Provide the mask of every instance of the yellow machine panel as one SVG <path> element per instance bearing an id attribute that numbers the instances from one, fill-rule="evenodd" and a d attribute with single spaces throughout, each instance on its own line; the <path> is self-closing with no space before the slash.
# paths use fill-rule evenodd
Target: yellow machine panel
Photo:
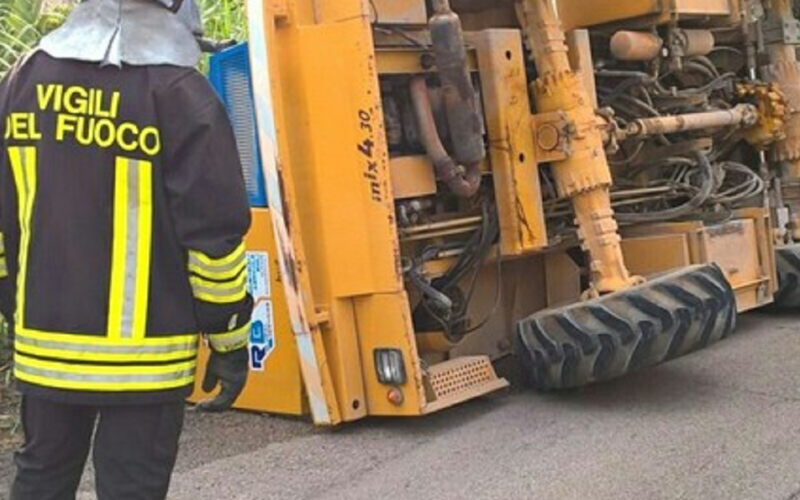
<path id="1" fill-rule="evenodd" d="M 732 14 L 732 3 L 737 0 L 637 0 L 621 1 L 599 0 L 594 1 L 578 0 L 559 0 L 559 13 L 566 27 L 571 29 L 615 23 L 633 20 L 656 24 L 662 24 L 667 22 L 674 16 L 713 16 L 726 17 Z"/>
<path id="2" fill-rule="evenodd" d="M 273 233 L 271 214 L 268 209 L 252 209 L 252 228 L 245 240 L 248 254 L 249 289 L 255 303 L 250 345 L 250 370 L 245 388 L 235 404 L 236 409 L 293 415 L 303 415 L 309 411 L 303 386 L 295 340 L 290 325 L 283 285 L 277 262 L 277 250 Z M 202 392 L 201 383 L 209 353 L 207 345 L 201 341 L 199 356 L 198 374 L 194 392 L 190 398 L 190 402 L 197 402 L 211 396 Z"/>
<path id="3" fill-rule="evenodd" d="M 700 222 L 691 222 L 653 225 L 634 228 L 624 232 L 623 249 L 626 259 L 633 272 L 643 275 L 652 275 L 669 271 L 695 264 L 714 262 L 720 266 L 737 295 L 737 307 L 740 313 L 751 310 L 771 303 L 775 288 L 775 249 L 772 243 L 769 213 L 762 209 L 750 209 L 739 212 L 739 218 L 714 225 L 706 225 Z"/>
<path id="4" fill-rule="evenodd" d="M 417 0 L 373 0 L 371 4 L 375 21 L 381 24 L 412 24 L 423 25 L 427 23 L 427 14 L 424 3 Z"/>

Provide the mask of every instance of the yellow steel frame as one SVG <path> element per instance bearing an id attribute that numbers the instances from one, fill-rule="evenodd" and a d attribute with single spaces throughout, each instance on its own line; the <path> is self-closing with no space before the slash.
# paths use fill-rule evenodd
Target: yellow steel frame
<path id="1" fill-rule="evenodd" d="M 485 30 L 469 38 L 477 51 L 487 125 L 487 135 L 491 138 L 489 149 L 500 222 L 500 242 L 502 255 L 510 256 L 522 255 L 547 246 L 547 238 L 536 154 L 530 126 L 530 106 L 525 69 L 521 35 L 518 30 Z"/>
<path id="2" fill-rule="evenodd" d="M 380 75 L 412 75 L 430 72 L 419 63 L 423 48 L 376 48 L 373 5 L 367 0 L 275 0 L 262 2 L 264 30 L 250 33 L 270 47 L 269 65 L 271 88 L 256 88 L 256 94 L 269 91 L 273 100 L 286 232 L 282 252 L 290 254 L 287 279 L 296 288 L 295 299 L 288 300 L 289 310 L 300 306 L 315 356 L 298 358 L 311 402 L 323 399 L 328 413 L 318 423 L 335 424 L 371 415 L 408 416 L 425 414 L 504 386 L 478 359 L 465 357 L 423 368 L 418 349 L 443 355 L 453 347 L 434 331 L 418 341 L 401 267 L 401 246 L 414 245 L 418 235 L 398 235 L 394 200 L 435 194 L 437 189 L 430 162 L 424 157 L 389 158 L 379 83 Z M 553 14 L 538 0 L 521 10 L 542 78 L 529 90 L 520 29 L 494 29 L 468 34 L 471 70 L 478 71 L 490 150 L 482 171 L 493 176 L 501 229 L 498 255 L 541 267 L 546 257 L 528 258 L 548 245 L 537 164 L 551 160 L 561 194 L 573 198 L 579 221 L 581 241 L 590 254 L 592 277 L 598 293 L 623 289 L 639 281 L 626 270 L 608 193 L 611 180 L 594 111 L 593 96 L 577 70 L 591 67 L 586 35 L 577 34 L 569 40 L 575 56 L 569 61 L 564 36 Z M 587 2 L 583 0 L 559 0 L 562 14 L 573 25 L 594 24 L 629 18 L 693 12 L 698 0 L 632 0 L 628 2 Z M 373 352 L 380 347 L 401 350 L 408 378 L 400 387 L 403 401 L 387 397 L 389 387 L 378 382 Z M 490 382 L 449 397 L 436 380 L 448 382 L 449 369 L 480 373 Z M 414 10 L 422 1 L 405 0 L 392 6 L 390 0 L 377 2 L 395 9 L 398 17 L 417 23 Z M 755 287 L 772 286 L 775 267 L 762 261 Z M 764 232 L 759 214 L 749 214 L 748 237 Z M 711 12 L 730 15 L 730 0 L 709 0 Z M 565 299 L 570 290 L 547 286 L 551 299 Z M 529 92 L 536 96 L 540 116 L 531 116 Z M 501 320 L 512 323 L 512 306 Z M 573 274 L 564 258 L 557 263 Z M 758 248 L 760 257 L 770 249 Z M 464 225 L 468 220 L 446 222 Z"/>
<path id="3" fill-rule="evenodd" d="M 738 311 L 743 312 L 767 305 L 773 302 L 777 281 L 774 248 L 769 210 L 762 208 L 738 209 L 731 220 L 721 224 L 710 226 L 698 221 L 692 222 L 666 223 L 634 226 L 624 231 L 623 248 L 627 263 L 637 272 L 648 275 L 665 272 L 695 264 L 716 263 L 721 267 L 736 294 Z"/>
<path id="4" fill-rule="evenodd" d="M 301 354 L 299 360 L 304 376 L 316 382 L 307 388 L 310 399 L 323 398 L 330 414 L 317 423 L 332 424 L 359 419 L 367 415 L 421 415 L 504 386 L 506 381 L 493 379 L 493 371 L 473 368 L 483 360 L 469 359 L 423 370 L 412 325 L 410 305 L 400 267 L 400 244 L 393 210 L 396 197 L 419 195 L 435 189 L 428 162 L 418 159 L 390 163 L 385 135 L 378 72 L 420 72 L 418 54 L 401 51 L 376 52 L 370 4 L 361 0 L 338 0 L 334 2 L 276 2 L 262 4 L 264 22 L 263 35 L 269 50 L 270 89 L 256 88 L 256 92 L 270 92 L 272 98 L 287 231 L 293 254 L 290 280 L 296 281 L 317 358 L 312 363 Z M 526 112 L 528 107 L 519 34 L 510 32 L 483 39 L 485 60 L 498 42 L 515 51 L 515 67 L 503 69 L 508 80 L 518 82 L 510 94 L 498 86 L 490 102 L 504 114 L 493 126 L 502 140 L 492 158 L 507 171 L 507 183 L 521 182 L 526 209 L 509 206 L 506 212 L 532 226 L 506 245 L 514 253 L 544 246 L 544 223 Z M 401 350 L 408 378 L 399 388 L 403 395 L 402 402 L 388 398 L 389 387 L 378 382 L 373 352 L 380 347 Z M 434 380 L 447 380 L 451 371 L 484 372 L 490 380 L 481 386 L 448 398 Z M 509 119 L 516 123 L 510 135 L 499 133 Z M 491 66 L 501 64 L 494 58 L 482 62 Z M 528 155 L 520 168 L 516 160 L 521 155 Z M 256 71 L 266 61 L 253 60 Z M 473 54 L 472 66 L 479 65 Z"/>
<path id="5" fill-rule="evenodd" d="M 306 258 L 298 262 L 296 272 L 307 285 L 306 308 L 321 337 L 325 364 L 321 367 L 330 373 L 330 385 L 324 396 L 339 415 L 330 422 L 357 420 L 367 415 L 420 415 L 423 405 L 422 375 L 413 337 L 409 306 L 402 280 L 389 165 L 373 45 L 370 13 L 361 0 L 341 0 L 334 2 L 294 2 L 285 4 L 285 10 L 266 7 L 267 42 L 272 51 L 273 96 L 285 195 L 285 211 L 291 223 L 290 234 L 295 251 Z M 376 378 L 372 350 L 377 347 L 400 349 L 403 353 L 409 380 L 402 388 L 406 398 L 401 406 L 391 405 Z"/>
<path id="6" fill-rule="evenodd" d="M 730 18 L 738 9 L 737 5 L 739 0 L 645 0 L 611 1 L 558 0 L 560 16 L 567 30 L 624 21 L 639 20 L 648 24 L 663 24 L 672 20 L 677 16 L 683 17 L 700 16 L 704 18 L 711 17 L 721 17 Z"/>

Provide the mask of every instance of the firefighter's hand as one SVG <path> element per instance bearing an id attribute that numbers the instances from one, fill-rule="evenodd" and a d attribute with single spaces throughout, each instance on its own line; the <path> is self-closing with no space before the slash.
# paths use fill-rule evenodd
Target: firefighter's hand
<path id="1" fill-rule="evenodd" d="M 247 378 L 249 358 L 247 347 L 226 353 L 211 352 L 202 385 L 202 390 L 208 393 L 212 391 L 221 383 L 221 391 L 215 398 L 200 402 L 197 407 L 199 411 L 216 412 L 229 410 L 243 389 Z"/>

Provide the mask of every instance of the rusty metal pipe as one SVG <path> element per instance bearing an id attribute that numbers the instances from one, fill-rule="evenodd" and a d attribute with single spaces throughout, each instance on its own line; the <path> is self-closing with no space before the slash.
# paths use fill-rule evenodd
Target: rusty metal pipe
<path id="1" fill-rule="evenodd" d="M 638 137 L 685 132 L 689 131 L 742 125 L 747 126 L 754 125 L 758 120 L 758 112 L 755 106 L 748 104 L 740 104 L 729 110 L 725 110 L 641 119 L 637 119 L 628 125 L 623 132 L 624 138 Z"/>
<path id="2" fill-rule="evenodd" d="M 429 21 L 429 26 L 433 51 L 435 56 L 437 73 L 440 77 L 446 115 L 453 144 L 453 155 L 458 162 L 469 164 L 480 162 L 486 155 L 483 137 L 483 123 L 474 88 L 467 64 L 467 52 L 460 19 L 450 8 L 449 0 L 433 0 L 434 14 Z"/>
<path id="3" fill-rule="evenodd" d="M 610 50 L 615 59 L 622 61 L 652 61 L 660 56 L 663 46 L 663 40 L 657 35 L 650 33 L 631 31 L 617 31 L 610 40 Z"/>
<path id="4" fill-rule="evenodd" d="M 437 130 L 426 82 L 422 76 L 412 79 L 410 86 L 412 101 L 421 140 L 427 154 L 432 161 L 438 178 L 447 184 L 453 193 L 462 197 L 471 197 L 476 193 L 479 187 L 481 178 L 480 169 L 480 161 L 461 166 L 447 153 Z"/>
<path id="5" fill-rule="evenodd" d="M 699 30 L 677 29 L 673 31 L 673 42 L 675 45 L 672 50 L 678 49 L 682 57 L 690 57 L 707 55 L 712 52 L 716 44 L 714 36 L 712 32 L 708 30 Z"/>

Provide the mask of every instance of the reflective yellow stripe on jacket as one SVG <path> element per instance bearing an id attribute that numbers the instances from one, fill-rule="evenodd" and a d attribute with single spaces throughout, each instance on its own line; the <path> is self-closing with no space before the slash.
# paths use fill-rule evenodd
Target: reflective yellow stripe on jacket
<path id="1" fill-rule="evenodd" d="M 37 156 L 35 147 L 9 147 L 8 152 L 18 196 L 18 212 L 20 231 L 19 270 L 17 277 L 17 284 L 15 320 L 15 324 L 20 326 L 25 325 L 24 317 L 25 311 L 25 287 L 27 272 L 27 262 L 31 236 L 31 221 L 36 191 Z"/>
<path id="2" fill-rule="evenodd" d="M 208 335 L 209 342 L 213 350 L 217 352 L 224 353 L 240 349 L 248 344 L 251 326 L 249 320 L 246 324 L 235 330 L 228 332 Z"/>
<path id="3" fill-rule="evenodd" d="M 114 209 L 114 232 L 112 248 L 112 272 L 108 326 L 110 337 L 124 339 L 144 337 L 146 324 L 151 253 L 152 223 L 152 163 L 145 161 L 118 158 L 116 163 Z"/>
<path id="4" fill-rule="evenodd" d="M 100 361 L 110 363 L 126 363 L 135 362 L 140 363 L 155 362 L 184 361 L 194 358 L 197 352 L 197 335 L 189 335 L 150 339 L 145 339 L 134 344 L 111 343 L 105 336 L 66 335 L 62 333 L 39 332 L 27 329 L 17 329 L 15 339 L 16 352 L 28 355 L 69 361 L 70 360 L 84 362 Z"/>
<path id="5" fill-rule="evenodd" d="M 20 246 L 16 317 L 15 376 L 21 381 L 53 388 L 76 390 L 111 392 L 166 390 L 183 387 L 192 383 L 196 366 L 197 334 L 189 334 L 147 338 L 146 329 L 152 234 L 152 163 L 144 161 L 120 158 L 116 161 L 115 176 L 111 276 L 107 330 L 103 335 L 90 335 L 65 332 L 48 332 L 31 329 L 25 319 L 25 295 L 29 252 L 31 240 L 31 220 L 35 203 L 37 179 L 36 151 L 34 147 L 11 147 L 9 151 L 19 202 Z"/>
<path id="6" fill-rule="evenodd" d="M 190 274 L 190 281 L 195 299 L 217 304 L 228 304 L 238 302 L 245 297 L 247 288 L 246 255 L 244 244 L 240 244 L 232 253 L 220 258 L 213 258 L 201 252 L 193 250 L 189 252 L 189 260 L 188 267 Z"/>
<path id="7" fill-rule="evenodd" d="M 19 380 L 64 389 L 104 391 L 137 391 L 178 388 L 192 383 L 196 367 L 196 360 L 166 365 L 139 366 L 134 370 L 127 366 L 115 366 L 76 364 L 32 358 L 17 353 L 15 357 L 15 375 Z"/>

